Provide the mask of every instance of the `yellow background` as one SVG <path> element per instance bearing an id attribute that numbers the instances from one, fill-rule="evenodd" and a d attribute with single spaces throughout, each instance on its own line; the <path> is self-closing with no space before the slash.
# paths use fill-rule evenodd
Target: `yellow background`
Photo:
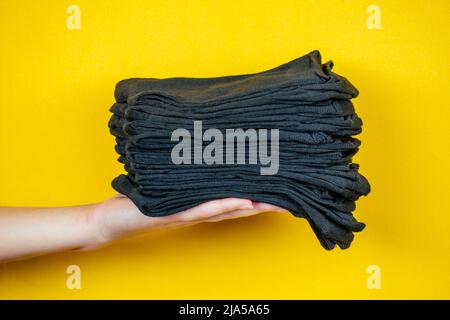
<path id="1" fill-rule="evenodd" d="M 121 242 L 101 250 L 83 253 L 67 252 L 21 262 L 0 265 L 0 298 L 338 298 L 450 298 L 450 279 L 449 130 L 449 24 L 450 2 L 444 1 L 318 1 L 137 1 L 46 1 L 0 0 L 0 205 L 29 206 L 60 206 L 96 202 L 115 195 L 109 181 L 122 171 L 113 148 L 114 142 L 107 129 L 115 82 L 128 77 L 213 76 L 255 72 L 279 65 L 315 49 L 335 62 L 335 71 L 349 78 L 361 92 L 354 104 L 364 121 L 363 146 L 355 159 L 372 184 L 373 193 L 359 201 L 355 216 L 368 224 L 349 249 L 328 252 L 321 248 L 305 220 L 272 213 L 246 219 L 155 233 Z M 66 289 L 67 265 L 80 265 L 82 290 Z M 73 3 L 81 8 L 81 30 L 68 30 L 66 8 Z M 381 290 L 369 290 L 366 285 L 368 265 L 378 265 L 381 269 Z M 372 4 L 381 7 L 381 30 L 367 29 L 367 7 Z"/>

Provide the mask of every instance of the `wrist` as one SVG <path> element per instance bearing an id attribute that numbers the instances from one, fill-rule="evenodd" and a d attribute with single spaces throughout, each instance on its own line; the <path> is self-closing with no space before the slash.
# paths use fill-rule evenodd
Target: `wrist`
<path id="1" fill-rule="evenodd" d="M 81 228 L 86 236 L 86 240 L 83 246 L 80 247 L 79 250 L 84 251 L 96 249 L 106 245 L 110 242 L 114 240 L 112 233 L 108 229 L 104 217 L 103 203 L 98 203 L 94 204 L 86 205 L 86 210 L 83 211 L 81 221 L 82 226 Z"/>

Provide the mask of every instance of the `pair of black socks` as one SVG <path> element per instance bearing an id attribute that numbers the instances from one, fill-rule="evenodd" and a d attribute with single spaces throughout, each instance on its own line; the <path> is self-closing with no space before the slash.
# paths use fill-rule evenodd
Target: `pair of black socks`
<path id="1" fill-rule="evenodd" d="M 273 204 L 287 209 L 295 216 L 306 218 L 324 247 L 331 250 L 337 243 L 342 248 L 348 248 L 353 238 L 353 233 L 364 229 L 364 224 L 356 221 L 352 214 L 357 199 L 371 190 L 366 179 L 358 173 L 358 165 L 352 163 L 352 157 L 358 150 L 360 141 L 352 136 L 361 132 L 362 121 L 356 114 L 350 99 L 357 96 L 358 92 L 348 80 L 332 72 L 332 62 L 322 64 L 319 51 L 314 51 L 309 54 L 273 69 L 255 74 L 214 78 L 127 79 L 118 83 L 115 92 L 116 102 L 111 109 L 110 131 L 116 138 L 116 149 L 127 173 L 114 179 L 112 185 L 119 192 L 129 197 L 145 215 L 164 216 L 187 209 L 209 200 L 230 197 L 239 197 Z M 201 123 L 203 133 L 210 128 L 224 134 L 229 129 L 253 130 L 260 133 L 266 128 L 267 134 L 258 136 L 259 149 L 264 144 L 269 152 L 278 151 L 276 174 L 261 175 L 261 164 L 250 161 L 250 149 L 238 150 L 236 145 L 224 145 L 223 153 L 232 152 L 235 160 L 240 156 L 244 163 L 226 163 L 224 156 L 222 163 L 209 164 L 204 161 L 194 161 L 194 154 L 189 163 L 175 164 L 171 152 L 179 142 L 170 138 L 179 127 L 193 134 L 197 123 Z M 210 142 L 192 134 L 189 138 L 192 146 L 196 145 L 205 150 Z M 272 130 L 277 130 L 276 149 L 273 135 Z"/>

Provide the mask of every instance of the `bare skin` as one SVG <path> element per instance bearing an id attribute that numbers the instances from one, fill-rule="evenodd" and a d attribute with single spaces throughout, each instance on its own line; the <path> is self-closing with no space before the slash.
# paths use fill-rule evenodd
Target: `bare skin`
<path id="1" fill-rule="evenodd" d="M 0 207 L 0 262 L 23 259 L 65 250 L 91 250 L 96 249 L 122 238 L 158 229 L 183 227 L 205 222 L 212 222 L 249 216 L 268 211 L 285 211 L 284 209 L 265 203 L 253 202 L 247 199 L 229 198 L 206 202 L 195 207 L 175 214 L 163 217 L 148 217 L 142 214 L 128 198 L 121 196 L 117 196 L 100 203 L 67 207 L 41 208 Z"/>

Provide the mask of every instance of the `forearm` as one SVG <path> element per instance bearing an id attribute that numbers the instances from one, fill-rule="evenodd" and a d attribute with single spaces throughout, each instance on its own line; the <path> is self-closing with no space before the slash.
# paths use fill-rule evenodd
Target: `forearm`
<path id="1" fill-rule="evenodd" d="M 76 249 L 82 249 L 95 246 L 97 239 L 96 230 L 89 221 L 91 212 L 95 205 L 87 205 L 83 206 L 79 206 L 52 208 L 26 208 L 0 207 L 0 262 L 65 250 Z"/>

